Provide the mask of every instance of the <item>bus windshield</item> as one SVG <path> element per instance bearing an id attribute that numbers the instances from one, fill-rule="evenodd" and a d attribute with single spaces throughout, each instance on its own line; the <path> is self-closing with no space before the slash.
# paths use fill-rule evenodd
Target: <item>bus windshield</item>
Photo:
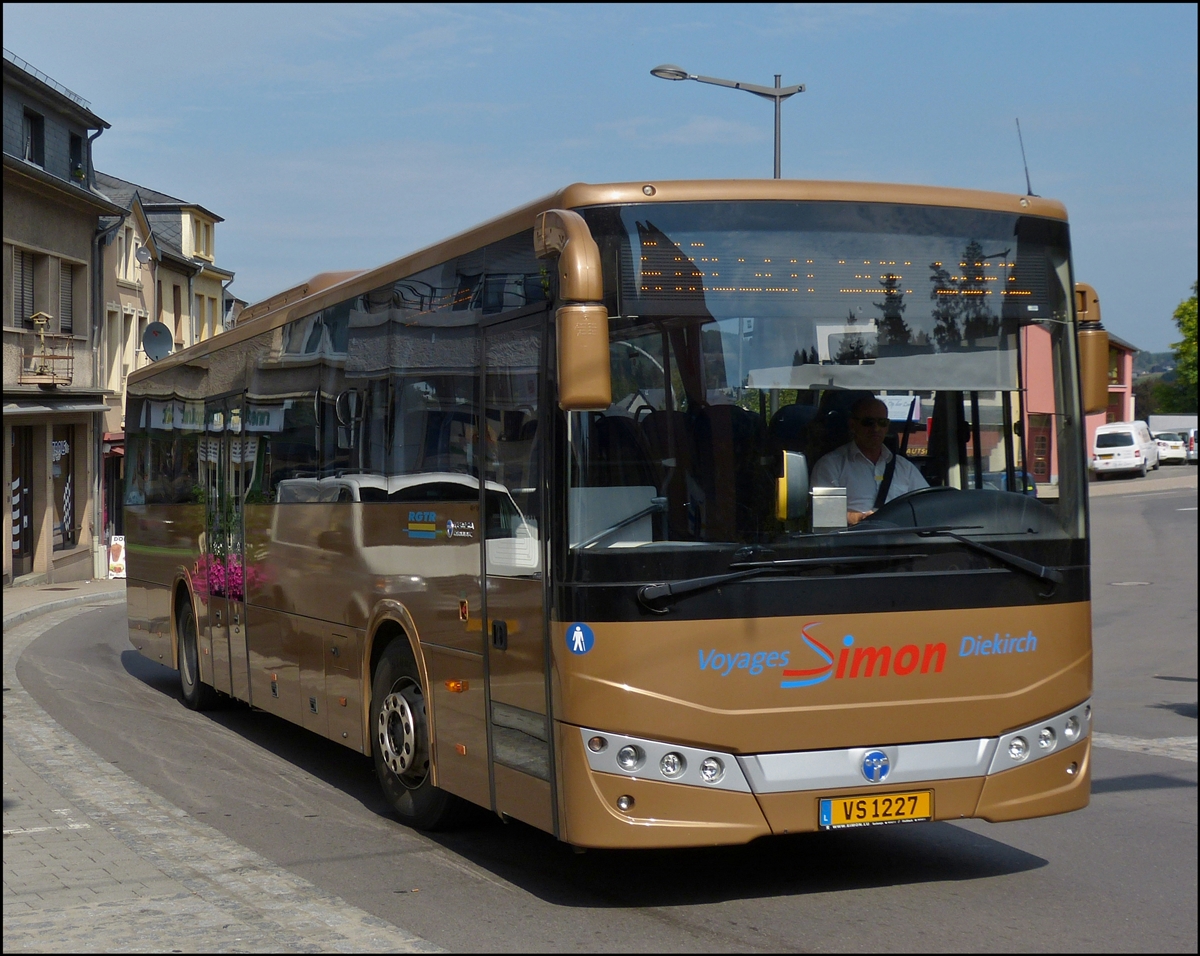
<path id="1" fill-rule="evenodd" d="M 613 405 L 604 412 L 571 413 L 567 527 L 575 573 L 588 578 L 591 558 L 636 552 L 729 551 L 756 544 L 786 558 L 789 551 L 861 545 L 864 536 L 831 535 L 807 516 L 782 520 L 777 514 L 776 486 L 784 453 L 803 456 L 809 474 L 829 474 L 821 459 L 849 448 L 854 408 L 886 408 L 890 423 L 884 446 L 916 465 L 883 506 L 856 530 L 954 525 L 955 534 L 1054 551 L 1043 559 L 1074 563 L 1069 543 L 1084 537 L 1080 440 L 1066 223 L 996 212 L 882 203 L 742 201 L 594 207 L 581 210 L 601 250 L 609 315 Z"/>

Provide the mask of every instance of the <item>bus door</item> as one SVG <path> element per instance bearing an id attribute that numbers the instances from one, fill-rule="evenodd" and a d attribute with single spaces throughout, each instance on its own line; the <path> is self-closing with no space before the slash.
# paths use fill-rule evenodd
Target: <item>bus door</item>
<path id="1" fill-rule="evenodd" d="M 241 401 L 240 397 L 210 402 L 206 410 L 206 433 L 200 459 L 205 472 L 206 532 L 205 560 L 208 603 L 208 628 L 211 644 L 213 687 L 240 699 L 249 701 L 249 671 L 245 625 L 244 498 L 252 479 L 257 439 L 244 431 Z"/>
<path id="2" fill-rule="evenodd" d="M 545 628 L 543 536 L 545 527 L 538 410 L 544 314 L 484 327 L 483 489 L 482 502 L 485 574 L 484 605 L 488 684 L 488 713 L 495 810 L 549 831 L 554 832 L 547 667 L 549 658 Z"/>

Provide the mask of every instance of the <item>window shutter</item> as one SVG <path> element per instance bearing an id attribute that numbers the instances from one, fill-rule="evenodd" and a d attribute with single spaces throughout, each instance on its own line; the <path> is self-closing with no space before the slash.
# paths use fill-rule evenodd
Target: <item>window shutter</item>
<path id="1" fill-rule="evenodd" d="M 74 267 L 66 263 L 60 263 L 60 299 L 59 332 L 66 334 L 73 334 L 73 287 Z"/>
<path id="2" fill-rule="evenodd" d="M 32 252 L 16 249 L 14 253 L 14 260 L 16 276 L 15 293 L 17 314 L 16 319 L 19 326 L 32 327 L 31 318 L 34 312 L 34 256 Z"/>

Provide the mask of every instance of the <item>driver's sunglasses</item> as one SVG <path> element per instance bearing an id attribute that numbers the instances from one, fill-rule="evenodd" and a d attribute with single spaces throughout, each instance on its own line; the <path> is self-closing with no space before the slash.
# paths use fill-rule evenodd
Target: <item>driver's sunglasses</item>
<path id="1" fill-rule="evenodd" d="M 876 427 L 885 428 L 890 427 L 890 418 L 861 417 L 854 420 L 868 428 Z"/>

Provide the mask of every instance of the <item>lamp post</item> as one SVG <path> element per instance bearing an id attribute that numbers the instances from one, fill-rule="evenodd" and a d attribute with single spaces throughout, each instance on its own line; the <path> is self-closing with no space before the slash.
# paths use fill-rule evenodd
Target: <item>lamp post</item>
<path id="1" fill-rule="evenodd" d="M 685 80 L 693 80 L 703 83 L 743 90 L 774 101 L 775 112 L 774 163 L 774 179 L 781 179 L 781 152 L 780 139 L 781 105 L 782 101 L 794 95 L 805 91 L 805 86 L 801 84 L 787 87 L 780 87 L 781 75 L 776 73 L 774 88 L 711 77 L 690 74 L 680 67 L 672 64 L 664 64 L 651 69 L 651 74 L 659 78 L 676 81 Z"/>

